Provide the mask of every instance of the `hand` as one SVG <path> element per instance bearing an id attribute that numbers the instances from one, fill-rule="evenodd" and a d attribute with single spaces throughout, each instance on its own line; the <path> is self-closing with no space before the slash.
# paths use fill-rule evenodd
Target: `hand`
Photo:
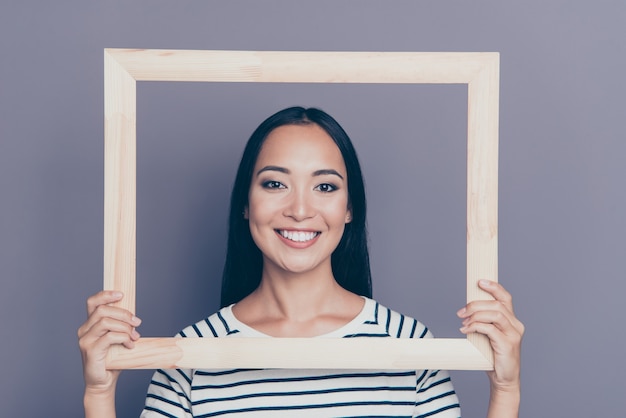
<path id="1" fill-rule="evenodd" d="M 121 344 L 128 348 L 134 348 L 134 342 L 140 337 L 135 328 L 141 324 L 141 319 L 135 317 L 132 313 L 122 308 L 111 306 L 111 304 L 122 299 L 122 293 L 114 291 L 102 291 L 87 299 L 88 320 L 78 329 L 79 346 L 82 355 L 86 394 L 113 396 L 115 391 L 115 387 L 120 371 L 106 370 L 106 357 L 109 349 L 112 345 Z"/>
<path id="2" fill-rule="evenodd" d="M 517 319 L 514 313 L 511 295 L 498 283 L 483 280 L 479 282 L 479 287 L 493 296 L 495 300 L 487 301 L 473 301 L 457 313 L 459 317 L 463 319 L 463 326 L 460 331 L 466 334 L 477 332 L 486 335 L 489 339 L 494 355 L 494 370 L 487 373 L 491 384 L 492 404 L 494 401 L 494 397 L 502 399 L 507 398 L 519 402 L 520 384 L 520 361 L 521 343 L 525 328 L 523 324 Z"/>

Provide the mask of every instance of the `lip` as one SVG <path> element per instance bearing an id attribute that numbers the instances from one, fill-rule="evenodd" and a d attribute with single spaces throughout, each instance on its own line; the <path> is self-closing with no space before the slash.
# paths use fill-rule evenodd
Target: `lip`
<path id="1" fill-rule="evenodd" d="M 293 248 L 302 249 L 307 248 L 313 245 L 318 239 L 321 235 L 320 231 L 309 229 L 299 229 L 285 228 L 283 229 L 275 229 L 275 233 L 280 239 L 280 240 L 288 246 Z M 287 238 L 282 235 L 280 231 L 285 231 L 295 233 L 313 233 L 317 234 L 311 239 L 306 241 L 294 241 Z"/>

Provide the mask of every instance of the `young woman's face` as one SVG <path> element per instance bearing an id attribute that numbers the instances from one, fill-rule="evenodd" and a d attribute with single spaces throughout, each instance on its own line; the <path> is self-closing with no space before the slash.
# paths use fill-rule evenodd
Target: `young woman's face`
<path id="1" fill-rule="evenodd" d="M 345 164 L 340 151 L 329 135 L 316 124 L 304 125 L 287 125 L 276 128 L 267 137 L 258 156 L 253 173 L 249 195 L 249 205 L 246 211 L 252 237 L 263 254 L 265 266 L 293 273 L 304 273 L 320 268 L 330 269 L 330 258 L 341 239 L 346 223 L 350 222 L 347 175 Z"/>

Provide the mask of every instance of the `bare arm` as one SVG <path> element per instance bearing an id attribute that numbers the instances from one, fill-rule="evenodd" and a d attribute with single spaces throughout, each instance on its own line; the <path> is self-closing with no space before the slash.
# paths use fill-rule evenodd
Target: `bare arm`
<path id="1" fill-rule="evenodd" d="M 475 301 L 470 303 L 458 312 L 459 317 L 463 318 L 463 326 L 461 330 L 465 334 L 476 332 L 484 334 L 489 338 L 494 354 L 494 370 L 488 373 L 490 384 L 490 400 L 487 418 L 518 418 L 521 393 L 520 373 L 521 345 L 523 335 L 525 330 L 524 326 L 516 317 L 513 311 L 512 297 L 499 283 L 485 281 L 480 281 L 478 285 L 496 299 L 492 301 Z"/>
<path id="2" fill-rule="evenodd" d="M 78 330 L 79 345 L 82 357 L 85 383 L 84 404 L 86 418 L 112 418 L 116 416 L 115 409 L 115 389 L 120 372 L 106 369 L 106 358 L 109 347 L 118 343 L 130 348 L 134 347 L 134 342 L 140 337 L 135 328 L 142 322 L 126 310 L 111 306 L 111 303 L 119 301 L 123 296 L 120 292 L 103 291 L 90 297 L 87 302 L 88 319 Z"/>

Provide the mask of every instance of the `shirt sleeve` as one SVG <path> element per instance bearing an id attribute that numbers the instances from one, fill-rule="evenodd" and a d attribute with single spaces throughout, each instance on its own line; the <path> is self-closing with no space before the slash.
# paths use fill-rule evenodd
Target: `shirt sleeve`
<path id="1" fill-rule="evenodd" d="M 460 406 L 458 398 L 454 389 L 449 375 L 447 371 L 437 370 L 426 370 L 417 375 L 416 396 L 416 401 L 413 416 L 419 418 L 429 417 L 444 418 L 457 418 L 461 417 Z"/>
<path id="2" fill-rule="evenodd" d="M 147 393 L 145 406 L 141 414 L 141 418 L 171 417 L 176 418 L 192 418 L 190 393 L 191 385 L 192 370 L 186 369 L 169 369 L 167 370 L 157 370 L 153 376 Z"/>

